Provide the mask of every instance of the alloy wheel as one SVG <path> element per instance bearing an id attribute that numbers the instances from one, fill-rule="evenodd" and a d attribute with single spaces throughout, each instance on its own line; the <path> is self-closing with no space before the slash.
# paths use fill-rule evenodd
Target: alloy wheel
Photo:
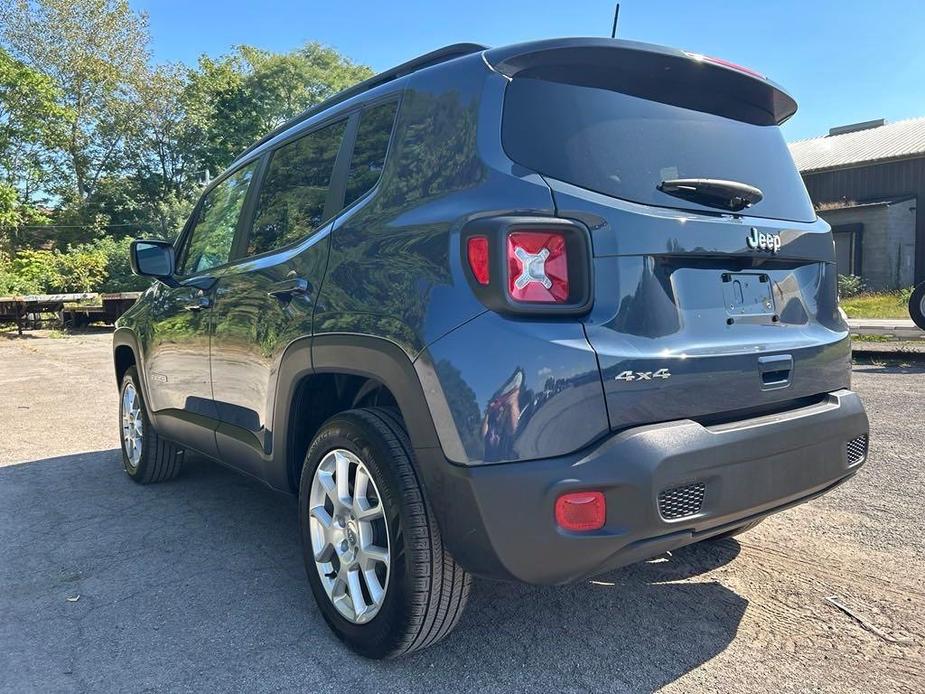
<path id="1" fill-rule="evenodd" d="M 388 527 L 379 491 L 366 465 L 353 453 L 344 449 L 336 449 L 327 453 L 316 468 L 309 497 L 309 519 L 313 556 L 325 592 L 339 614 L 352 623 L 361 624 L 370 621 L 380 611 L 388 589 L 390 561 L 390 548 Z"/>
<path id="2" fill-rule="evenodd" d="M 134 385 L 129 381 L 123 391 L 121 404 L 122 434 L 126 457 L 130 465 L 133 469 L 137 467 L 141 459 L 144 433 L 144 423 L 140 399 Z"/>

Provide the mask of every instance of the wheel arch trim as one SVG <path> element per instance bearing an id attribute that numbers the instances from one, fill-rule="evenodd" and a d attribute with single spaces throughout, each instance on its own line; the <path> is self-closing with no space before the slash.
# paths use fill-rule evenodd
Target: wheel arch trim
<path id="1" fill-rule="evenodd" d="M 141 349 L 138 338 L 134 331 L 125 327 L 118 327 L 113 334 L 112 357 L 114 373 L 117 389 L 121 388 L 121 383 L 119 379 L 118 366 L 116 362 L 116 354 L 119 348 L 126 347 L 131 350 L 134 356 L 135 367 L 142 393 L 142 397 L 149 419 L 153 422 L 155 417 L 149 406 L 149 394 Z"/>
<path id="2" fill-rule="evenodd" d="M 290 450 L 294 443 L 294 428 L 298 425 L 290 410 L 294 404 L 298 389 L 306 378 L 327 373 L 341 373 L 377 380 L 391 392 L 395 399 L 406 425 L 413 449 L 440 449 L 441 445 L 419 376 L 411 357 L 398 345 L 388 339 L 359 334 L 337 333 L 300 338 L 289 344 L 281 358 L 277 374 L 273 407 L 272 466 L 268 481 L 275 488 L 289 488 Z"/>
<path id="3" fill-rule="evenodd" d="M 400 346 L 388 339 L 357 334 L 328 334 L 314 337 L 312 348 L 312 369 L 314 373 L 346 373 L 377 380 L 385 386 L 393 395 L 403 416 L 413 448 L 428 448 L 441 447 L 420 379 L 411 358 Z"/>

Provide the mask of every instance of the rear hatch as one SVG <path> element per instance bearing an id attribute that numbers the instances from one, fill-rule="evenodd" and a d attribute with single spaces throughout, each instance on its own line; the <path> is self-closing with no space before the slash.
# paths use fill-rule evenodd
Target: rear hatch
<path id="1" fill-rule="evenodd" d="M 582 220 L 592 232 L 595 305 L 584 320 L 588 339 L 598 355 L 612 429 L 685 417 L 709 423 L 794 407 L 850 384 L 850 350 L 846 326 L 838 311 L 833 242 L 826 223 L 818 220 L 778 126 L 797 106 L 785 92 L 760 76 L 684 52 L 613 40 L 577 39 L 521 45 L 485 54 L 491 66 L 509 77 L 502 126 L 503 145 L 510 159 L 544 176 L 553 191 L 558 216 Z"/>

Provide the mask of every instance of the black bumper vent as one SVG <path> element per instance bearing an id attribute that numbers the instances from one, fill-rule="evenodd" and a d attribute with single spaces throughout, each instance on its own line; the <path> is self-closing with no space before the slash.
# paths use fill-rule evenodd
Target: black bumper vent
<path id="1" fill-rule="evenodd" d="M 868 448 L 868 435 L 864 434 L 853 439 L 846 443 L 846 447 L 847 457 L 849 466 L 856 465 L 864 461 L 867 456 Z"/>
<path id="2" fill-rule="evenodd" d="M 700 512 L 702 507 L 705 489 L 704 483 L 694 483 L 685 486 L 664 490 L 658 494 L 658 505 L 660 514 L 664 519 L 670 520 L 694 515 Z"/>

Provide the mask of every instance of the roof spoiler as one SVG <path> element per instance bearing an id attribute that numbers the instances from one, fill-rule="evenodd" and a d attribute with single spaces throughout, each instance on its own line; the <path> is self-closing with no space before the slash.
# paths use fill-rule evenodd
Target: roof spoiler
<path id="1" fill-rule="evenodd" d="M 796 101 L 782 88 L 759 74 L 733 64 L 662 46 L 609 38 L 569 38 L 537 41 L 486 50 L 484 54 L 489 66 L 512 80 L 516 76 L 541 78 L 620 91 L 631 95 L 713 113 L 760 125 L 781 124 L 797 111 Z"/>

